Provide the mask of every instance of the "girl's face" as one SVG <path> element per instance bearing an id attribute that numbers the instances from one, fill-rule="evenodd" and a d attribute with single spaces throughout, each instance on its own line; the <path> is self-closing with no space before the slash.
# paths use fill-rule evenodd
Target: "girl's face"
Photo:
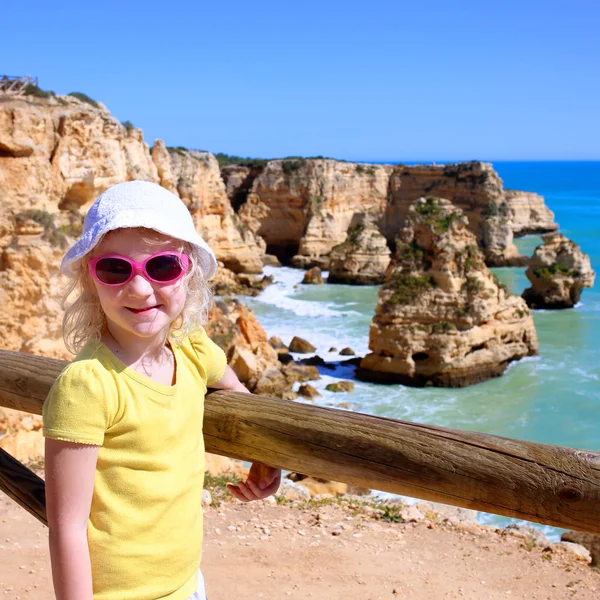
<path id="1" fill-rule="evenodd" d="M 149 342 L 166 335 L 172 322 L 180 315 L 186 301 L 186 285 L 183 278 L 171 284 L 158 284 L 147 279 L 138 271 L 130 281 L 121 286 L 110 287 L 93 280 L 94 285 L 111 333 L 118 334 L 120 340 L 126 343 L 127 339 L 138 341 L 142 338 L 148 338 Z M 171 250 L 181 251 L 181 243 L 159 233 L 138 228 L 116 230 L 108 233 L 92 253 L 92 257 L 108 254 L 118 254 L 140 262 L 158 252 Z"/>

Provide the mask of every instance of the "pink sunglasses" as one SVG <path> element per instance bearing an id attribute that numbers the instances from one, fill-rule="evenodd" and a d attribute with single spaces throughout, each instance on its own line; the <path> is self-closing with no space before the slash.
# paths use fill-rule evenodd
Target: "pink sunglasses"
<path id="1" fill-rule="evenodd" d="M 106 286 L 120 286 L 126 284 L 139 272 L 150 282 L 160 284 L 170 284 L 175 282 L 185 275 L 190 263 L 189 257 L 185 254 L 173 251 L 164 251 L 152 255 L 141 262 L 134 261 L 127 257 L 114 254 L 101 255 L 90 260 L 88 266 L 90 272 L 95 281 Z"/>

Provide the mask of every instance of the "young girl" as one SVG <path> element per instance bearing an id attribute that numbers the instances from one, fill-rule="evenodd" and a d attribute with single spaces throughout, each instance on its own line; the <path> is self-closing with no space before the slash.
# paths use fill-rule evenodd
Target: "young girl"
<path id="1" fill-rule="evenodd" d="M 203 328 L 211 298 L 208 282 L 218 267 L 213 252 L 195 230 L 191 216 L 179 198 L 154 183 L 135 181 L 112 186 L 97 199 L 86 216 L 82 237 L 66 252 L 61 268 L 80 295 L 66 310 L 63 326 L 65 342 L 78 356 L 58 377 L 44 405 L 44 434 L 46 438 L 46 499 L 53 581 L 57 600 L 181 600 L 206 598 L 199 566 L 202 541 L 201 496 L 205 466 L 202 428 L 204 397 L 208 387 L 248 392 L 227 365 L 223 351 L 208 338 Z M 265 498 L 277 490 L 281 471 L 254 463 L 246 481 L 229 487 L 233 495 L 243 501 Z"/>

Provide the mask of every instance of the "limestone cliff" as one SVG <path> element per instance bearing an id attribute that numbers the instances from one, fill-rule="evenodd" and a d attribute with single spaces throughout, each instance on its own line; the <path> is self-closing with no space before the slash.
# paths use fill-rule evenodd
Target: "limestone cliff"
<path id="1" fill-rule="evenodd" d="M 360 285 L 372 285 L 384 283 L 391 253 L 387 245 L 386 239 L 379 231 L 376 225 L 368 217 L 362 216 L 349 226 L 345 241 L 331 250 L 328 283 L 342 283 Z"/>
<path id="2" fill-rule="evenodd" d="M 327 159 L 287 159 L 269 161 L 262 172 L 254 180 L 246 202 L 239 210 L 239 216 L 250 229 L 264 239 L 267 245 L 267 251 L 285 259 L 293 258 L 293 265 L 304 267 L 317 266 L 324 267 L 328 266 L 328 254 L 334 246 L 343 242 L 354 214 L 368 212 L 380 217 L 386 206 L 388 180 L 392 167 L 384 165 L 360 165 Z"/>
<path id="3" fill-rule="evenodd" d="M 589 256 L 583 253 L 578 245 L 561 234 L 555 233 L 548 233 L 543 236 L 543 244 L 536 248 L 530 262 L 526 274 L 532 285 L 523 292 L 523 297 L 531 308 L 561 309 L 573 307 L 580 299 L 582 289 L 593 287 L 595 278 L 595 274 L 591 266 Z"/>
<path id="4" fill-rule="evenodd" d="M 537 233 L 544 233 L 554 231 L 558 229 L 558 225 L 554 221 L 554 213 L 545 205 L 543 197 L 535 193 L 512 190 L 505 190 L 505 198 L 509 211 L 512 223 L 513 232 L 515 236 Z"/>
<path id="5" fill-rule="evenodd" d="M 3 191 L 2 229 L 11 228 L 7 222 L 19 212 L 28 209 L 44 210 L 56 215 L 61 211 L 85 211 L 97 196 L 110 186 L 122 181 L 140 179 L 157 182 L 181 196 L 193 213 L 197 226 L 207 238 L 218 258 L 234 271 L 261 272 L 263 253 L 256 240 L 237 220 L 226 195 L 217 162 L 212 154 L 205 152 L 191 152 L 180 149 L 170 154 L 159 140 L 151 156 L 141 130 L 120 123 L 101 105 L 93 106 L 68 95 L 48 99 L 0 97 L 0 186 Z"/>
<path id="6" fill-rule="evenodd" d="M 468 220 L 468 228 L 475 234 L 478 244 L 482 249 L 489 265 L 503 265 L 521 262 L 517 249 L 513 242 L 513 230 L 501 180 L 491 164 L 473 161 L 473 162 L 444 165 L 427 165 L 399 166 L 394 169 L 390 181 L 390 197 L 382 225 L 383 234 L 390 240 L 403 225 L 410 206 L 417 198 L 429 196 L 441 197 L 449 200 L 464 213 Z"/>
<path id="7" fill-rule="evenodd" d="M 196 227 L 227 268 L 235 272 L 260 273 L 262 269 L 262 255 L 265 251 L 258 244 L 265 244 L 239 223 L 227 196 L 216 158 L 208 152 L 186 150 L 178 148 L 168 151 L 161 140 L 156 140 L 152 150 L 152 158 L 157 168 L 159 184 L 177 194 L 185 203 L 193 216 Z"/>
<path id="8" fill-rule="evenodd" d="M 2 208 L 0 212 L 0 293 L 2 302 L 0 329 L 4 348 L 69 358 L 60 338 L 61 310 L 59 306 L 60 291 L 64 284 L 57 271 L 63 251 L 80 233 L 83 215 L 93 200 L 108 187 L 122 181 L 141 179 L 158 182 L 179 194 L 190 208 L 198 228 L 206 237 L 219 259 L 235 270 L 259 272 L 262 266 L 260 249 L 251 233 L 238 222 L 227 198 L 215 158 L 207 153 L 182 152 L 170 154 L 159 140 L 151 157 L 140 130 L 120 123 L 102 105 L 94 106 L 69 96 L 40 99 L 30 97 L 8 98 L 0 96 L 0 188 L 2 192 Z"/>
<path id="9" fill-rule="evenodd" d="M 225 167 L 221 173 L 227 182 L 229 196 L 241 204 L 239 216 L 251 229 L 265 240 L 270 251 L 300 267 L 318 266 L 328 269 L 330 250 L 344 240 L 347 229 L 357 214 L 369 214 L 392 246 L 397 230 L 403 227 L 410 205 L 418 198 L 430 195 L 447 198 L 464 212 L 488 263 L 499 266 L 524 264 L 526 257 L 520 257 L 513 241 L 513 234 L 554 230 L 553 216 L 539 195 L 505 190 L 502 181 L 489 163 L 476 162 L 441 165 L 367 165 L 323 159 L 288 159 L 269 161 L 261 172 L 251 173 L 249 168 Z"/>
<path id="10" fill-rule="evenodd" d="M 531 313 L 523 300 L 507 291 L 487 268 L 464 213 L 446 200 L 431 198 L 417 200 L 408 211 L 405 228 L 400 232 L 395 258 L 388 272 L 387 281 L 380 289 L 378 302 L 370 331 L 369 346 L 371 353 L 360 362 L 360 376 L 371 380 L 397 382 L 413 385 L 464 386 L 502 374 L 509 362 L 538 352 L 538 344 Z"/>
<path id="11" fill-rule="evenodd" d="M 101 104 L 97 107 L 68 96 L 46 99 L 38 99 L 29 97 L 9 98 L 0 96 L 0 187 L 3 192 L 3 217 L 28 208 L 44 209 L 52 212 L 72 206 L 77 207 L 88 205 L 106 188 L 119 182 L 134 179 L 157 181 L 157 173 L 140 130 L 122 125 Z"/>
<path id="12" fill-rule="evenodd" d="M 254 166 L 250 167 L 236 164 L 221 166 L 221 176 L 224 182 L 227 195 L 233 208 L 237 211 L 246 201 L 255 179 L 264 170 L 264 166 Z"/>

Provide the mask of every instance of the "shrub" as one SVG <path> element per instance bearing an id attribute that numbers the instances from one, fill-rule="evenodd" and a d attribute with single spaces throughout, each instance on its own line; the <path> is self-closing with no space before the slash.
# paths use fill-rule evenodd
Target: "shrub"
<path id="1" fill-rule="evenodd" d="M 126 130 L 129 131 L 135 129 L 135 127 L 131 121 L 127 120 L 122 122 L 121 123 Z"/>
<path id="2" fill-rule="evenodd" d="M 464 272 L 467 273 L 476 267 L 481 265 L 481 259 L 477 246 L 471 245 L 466 248 L 466 258 L 464 262 Z"/>
<path id="3" fill-rule="evenodd" d="M 448 321 L 441 321 L 432 325 L 431 331 L 433 334 L 444 333 L 448 333 L 448 332 L 456 329 L 455 325 Z"/>
<path id="4" fill-rule="evenodd" d="M 14 217 L 17 223 L 22 223 L 28 220 L 32 220 L 40 225 L 44 228 L 42 239 L 49 241 L 52 246 L 64 249 L 68 246 L 68 243 L 64 233 L 58 230 L 54 222 L 54 215 L 51 214 L 44 210 L 36 209 L 29 209 L 18 214 Z"/>
<path id="5" fill-rule="evenodd" d="M 425 203 L 418 203 L 414 205 L 416 213 L 423 217 L 423 222 L 433 228 L 436 232 L 441 233 L 448 231 L 452 222 L 456 221 L 459 217 L 458 213 L 454 211 L 446 212 L 439 203 L 439 198 L 432 196 L 428 196 Z"/>
<path id="6" fill-rule="evenodd" d="M 73 97 L 81 101 L 89 104 L 96 108 L 99 108 L 99 103 L 94 100 L 85 94 L 80 92 L 72 92 L 67 95 Z"/>
<path id="7" fill-rule="evenodd" d="M 497 204 L 495 200 L 491 199 L 488 203 L 485 209 L 484 209 L 482 213 L 484 217 L 491 217 L 498 216 L 499 212 L 499 209 Z"/>
<path id="8" fill-rule="evenodd" d="M 15 215 L 15 219 L 17 223 L 23 223 L 28 220 L 32 220 L 47 229 L 55 226 L 54 223 L 54 215 L 44 210 L 38 209 L 29 209 Z"/>
<path id="9" fill-rule="evenodd" d="M 231 495 L 226 486 L 229 483 L 236 484 L 241 480 L 238 476 L 232 473 L 226 473 L 216 476 L 212 476 L 206 471 L 204 481 L 204 488 L 210 492 L 212 500 L 211 505 L 217 507 L 219 507 L 222 502 L 230 497 Z"/>
<path id="10" fill-rule="evenodd" d="M 51 91 L 46 91 L 33 84 L 28 84 L 25 88 L 24 94 L 28 96 L 32 96 L 40 98 L 47 98 L 55 96 L 55 92 Z"/>
<path id="11" fill-rule="evenodd" d="M 410 244 L 404 243 L 398 244 L 397 249 L 397 257 L 399 261 L 408 261 L 420 264 L 424 258 L 424 253 L 423 249 L 418 246 L 414 240 Z"/>
<path id="12" fill-rule="evenodd" d="M 417 276 L 401 271 L 393 274 L 389 282 L 385 287 L 394 291 L 387 303 L 392 304 L 405 304 L 409 303 L 419 295 L 435 287 L 436 284 L 433 278 L 429 276 Z"/>
<path id="13" fill-rule="evenodd" d="M 539 268 L 534 270 L 535 277 L 542 279 L 551 279 L 557 275 L 569 275 L 574 277 L 580 274 L 576 271 L 571 271 L 566 267 L 557 263 L 550 265 L 552 266 Z"/>
<path id="14" fill-rule="evenodd" d="M 466 287 L 468 292 L 474 294 L 481 292 L 485 287 L 483 283 L 478 279 L 474 277 L 466 277 Z"/>
<path id="15" fill-rule="evenodd" d="M 301 169 L 306 163 L 306 159 L 300 157 L 295 158 L 289 158 L 283 159 L 282 164 L 282 169 L 285 174 L 290 174 L 297 170 Z"/>
<path id="16" fill-rule="evenodd" d="M 183 156 L 188 153 L 188 149 L 182 146 L 177 146 L 179 147 L 166 147 L 166 150 L 170 153 L 174 153 Z"/>
<path id="17" fill-rule="evenodd" d="M 500 289 L 504 290 L 507 294 L 511 293 L 507 286 L 499 280 L 499 279 L 495 273 L 492 273 L 492 277 L 494 282 L 497 286 Z"/>
<path id="18" fill-rule="evenodd" d="M 237 165 L 252 168 L 265 166 L 269 159 L 250 158 L 248 157 L 244 158 L 239 156 L 222 153 L 216 153 L 215 156 L 220 167 L 228 165 Z"/>

